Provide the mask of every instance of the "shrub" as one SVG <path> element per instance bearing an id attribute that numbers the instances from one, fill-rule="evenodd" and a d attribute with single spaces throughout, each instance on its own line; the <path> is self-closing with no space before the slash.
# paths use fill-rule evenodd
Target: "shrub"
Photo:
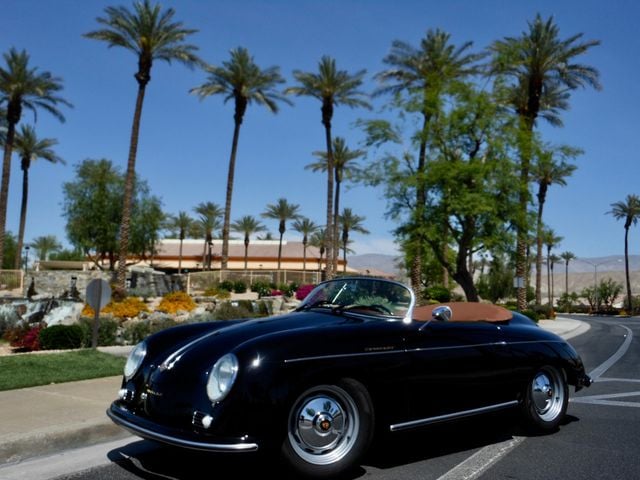
<path id="1" fill-rule="evenodd" d="M 251 286 L 251 290 L 256 293 L 257 293 L 259 297 L 265 296 L 269 296 L 271 294 L 271 290 L 272 290 L 271 286 L 268 282 L 262 281 L 255 281 Z"/>
<path id="2" fill-rule="evenodd" d="M 238 294 L 245 293 L 247 290 L 247 286 L 245 282 L 241 280 L 238 280 L 233 283 L 233 291 L 236 293 L 240 293 Z"/>
<path id="3" fill-rule="evenodd" d="M 230 280 L 224 280 L 226 281 L 222 281 L 219 285 L 219 289 L 229 291 L 227 292 L 232 292 L 234 288 L 234 282 Z"/>
<path id="4" fill-rule="evenodd" d="M 315 287 L 315 285 L 311 284 L 306 284 L 299 286 L 294 297 L 298 300 L 304 300 L 307 296 Z"/>
<path id="5" fill-rule="evenodd" d="M 117 332 L 119 324 L 117 320 L 106 318 L 100 318 L 98 334 L 98 346 L 110 346 L 116 344 Z M 82 345 L 86 347 L 90 347 L 92 342 L 93 322 L 93 318 L 82 317 L 78 325 L 82 328 L 83 334 L 83 340 Z"/>
<path id="6" fill-rule="evenodd" d="M 83 329 L 78 325 L 54 325 L 43 329 L 39 332 L 39 339 L 41 348 L 45 350 L 64 349 L 76 349 L 81 347 L 83 343 Z"/>
<path id="7" fill-rule="evenodd" d="M 445 287 L 440 285 L 436 285 L 425 289 L 424 294 L 426 299 L 433 300 L 437 301 L 439 303 L 443 303 L 451 301 L 451 294 L 450 290 Z"/>
<path id="8" fill-rule="evenodd" d="M 528 317 L 532 320 L 537 323 L 539 320 L 540 319 L 538 314 L 535 310 L 529 309 L 524 311 L 518 312 Z"/>
<path id="9" fill-rule="evenodd" d="M 153 319 L 133 322 L 126 326 L 123 335 L 126 341 L 131 344 L 137 344 L 145 338 L 150 335 L 160 331 L 178 325 L 171 317 L 161 317 Z"/>
<path id="10" fill-rule="evenodd" d="M 120 301 L 113 301 L 108 304 L 102 309 L 101 313 L 111 314 L 115 317 L 122 319 L 127 318 L 133 318 L 137 316 L 142 312 L 148 312 L 149 310 L 146 304 L 140 299 L 136 297 L 127 297 Z M 93 309 L 88 305 L 85 306 L 81 314 L 92 318 L 95 315 Z"/>
<path id="11" fill-rule="evenodd" d="M 189 294 L 185 292 L 178 291 L 166 294 L 162 299 L 157 309 L 159 311 L 167 313 L 174 314 L 178 311 L 185 311 L 189 312 L 197 306 Z"/>
<path id="12" fill-rule="evenodd" d="M 229 320 L 247 318 L 252 317 L 252 314 L 243 307 L 241 306 L 233 306 L 229 301 L 224 303 L 220 304 L 213 314 L 213 318 L 216 320 Z"/>
<path id="13" fill-rule="evenodd" d="M 10 346 L 20 351 L 35 351 L 40 350 L 39 334 L 43 326 L 42 324 L 32 325 L 25 323 L 23 323 L 7 330 L 3 338 L 9 342 Z"/>
<path id="14" fill-rule="evenodd" d="M 224 300 L 231 298 L 231 294 L 229 291 L 225 290 L 219 290 L 216 296 L 217 299 Z"/>

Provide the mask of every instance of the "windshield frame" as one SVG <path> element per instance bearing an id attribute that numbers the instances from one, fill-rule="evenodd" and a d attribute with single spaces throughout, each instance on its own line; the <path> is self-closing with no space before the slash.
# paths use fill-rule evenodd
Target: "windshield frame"
<path id="1" fill-rule="evenodd" d="M 296 311 L 304 311 L 312 309 L 328 309 L 333 313 L 340 313 L 379 318 L 389 321 L 396 321 L 400 320 L 404 323 L 411 323 L 412 315 L 416 302 L 416 298 L 412 289 L 403 283 L 382 278 L 356 276 L 358 277 L 339 277 L 322 282 L 313 289 L 296 309 Z M 338 302 L 346 291 L 367 285 L 369 282 L 372 286 L 372 292 L 380 290 L 379 286 L 386 286 L 390 288 L 396 288 L 408 293 L 409 304 L 404 312 L 396 314 L 377 313 L 373 311 L 365 313 L 356 310 L 357 303 L 342 303 Z M 328 297 L 327 293 L 334 293 Z M 374 284 L 379 287 L 374 289 Z M 386 300 L 391 302 L 391 298 Z M 363 307 L 368 306 L 363 303 Z M 353 311 L 348 308 L 353 307 Z"/>

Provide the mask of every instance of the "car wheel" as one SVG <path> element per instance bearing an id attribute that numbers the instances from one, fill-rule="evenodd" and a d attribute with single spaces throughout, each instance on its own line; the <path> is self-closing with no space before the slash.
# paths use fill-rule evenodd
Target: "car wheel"
<path id="1" fill-rule="evenodd" d="M 544 366 L 536 371 L 526 386 L 523 397 L 522 408 L 527 426 L 537 433 L 544 433 L 556 430 L 566 413 L 569 395 L 567 383 L 562 372 L 553 366 Z"/>
<path id="2" fill-rule="evenodd" d="M 310 388 L 300 395 L 292 405 L 288 415 L 287 434 L 283 443 L 282 452 L 285 462 L 296 472 L 308 477 L 322 477 L 338 475 L 352 468 L 366 451 L 371 441 L 373 433 L 374 416 L 372 404 L 369 394 L 361 384 L 352 380 L 345 380 L 334 384 L 319 385 Z"/>

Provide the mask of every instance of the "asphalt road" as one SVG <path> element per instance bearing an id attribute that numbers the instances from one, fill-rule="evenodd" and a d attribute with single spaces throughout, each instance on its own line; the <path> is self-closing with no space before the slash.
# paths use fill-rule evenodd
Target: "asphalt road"
<path id="1" fill-rule="evenodd" d="M 591 330 L 570 340 L 581 355 L 588 371 L 597 378 L 595 384 L 572 396 L 566 423 L 555 434 L 537 437 L 527 436 L 520 430 L 516 415 L 502 413 L 479 419 L 468 420 L 383 439 L 374 446 L 360 468 L 348 478 L 387 479 L 516 479 L 531 480 L 555 478 L 571 479 L 640 479 L 640 463 L 638 459 L 640 435 L 640 319 L 580 318 L 591 323 Z M 212 456 L 166 448 L 148 442 L 135 440 L 105 447 L 107 451 L 94 453 L 99 460 L 94 467 L 85 452 L 86 463 L 74 473 L 57 476 L 57 480 L 99 480 L 237 478 L 285 478 L 279 466 L 266 458 L 250 455 Z M 104 462 L 105 452 L 109 462 Z"/>

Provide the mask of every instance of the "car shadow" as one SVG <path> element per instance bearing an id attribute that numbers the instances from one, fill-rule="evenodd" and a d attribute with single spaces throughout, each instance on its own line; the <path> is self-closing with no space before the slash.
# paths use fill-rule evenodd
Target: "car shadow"
<path id="1" fill-rule="evenodd" d="M 431 426 L 408 432 L 392 433 L 379 436 L 363 459 L 362 464 L 344 476 L 343 480 L 353 480 L 367 475 L 367 468 L 385 470 L 441 457 L 467 452 L 471 455 L 478 449 L 518 437 L 532 436 L 522 426 L 516 413 L 502 413 Z M 296 475 L 288 473 L 273 455 L 254 453 L 224 454 L 211 454 L 174 448 L 148 441 L 140 440 L 108 452 L 108 458 L 121 468 L 142 479 L 149 480 L 171 479 L 182 480 L 200 480 L 207 471 L 221 478 L 232 475 L 236 478 L 247 478 L 251 476 L 264 476 L 268 478 L 275 475 L 281 480 L 298 479 Z M 576 417 L 567 414 L 563 426 L 578 421 Z"/>

